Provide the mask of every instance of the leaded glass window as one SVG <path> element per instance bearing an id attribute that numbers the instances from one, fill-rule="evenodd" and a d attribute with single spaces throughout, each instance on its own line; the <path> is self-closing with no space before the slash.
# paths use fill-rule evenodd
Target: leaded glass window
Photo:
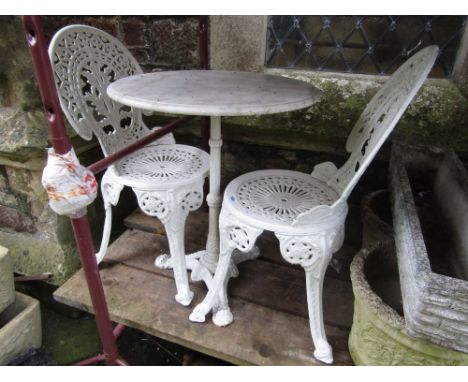
<path id="1" fill-rule="evenodd" d="M 466 20 L 466 16 L 268 16 L 266 67 L 305 69 L 371 74 L 390 74 L 404 62 L 411 53 L 431 44 L 438 44 L 441 50 L 438 60 L 431 73 L 431 77 L 445 77 L 451 72 Z"/>

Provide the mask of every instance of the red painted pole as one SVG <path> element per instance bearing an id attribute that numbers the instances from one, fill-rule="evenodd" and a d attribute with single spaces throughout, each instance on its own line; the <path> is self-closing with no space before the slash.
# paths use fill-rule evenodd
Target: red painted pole
<path id="1" fill-rule="evenodd" d="M 209 70 L 208 55 L 208 16 L 199 16 L 199 45 L 200 65 L 201 69 L 205 70 Z M 209 148 L 210 121 L 209 117 L 202 117 L 201 121 L 200 134 L 200 143 L 201 149 L 209 153 L 210 149 Z M 206 211 L 208 211 L 208 205 L 206 201 L 206 197 L 209 191 L 209 180 L 207 177 L 205 180 L 203 189 L 204 193 L 203 204 L 202 208 Z"/>
<path id="2" fill-rule="evenodd" d="M 122 324 L 117 324 L 113 331 L 113 333 L 115 338 L 117 339 L 122 334 L 126 327 L 126 326 Z"/>
<path id="3" fill-rule="evenodd" d="M 109 316 L 108 309 L 95 255 L 95 250 L 93 245 L 89 222 L 86 215 L 82 218 L 78 219 L 71 219 L 76 242 L 79 250 L 82 265 L 85 275 L 89 292 L 91 298 L 99 334 L 102 342 L 104 356 L 107 365 L 116 365 L 119 357 L 118 351 L 111 321 Z"/>
<path id="4" fill-rule="evenodd" d="M 23 22 L 36 76 L 38 83 L 46 117 L 49 125 L 52 144 L 56 153 L 64 154 L 71 150 L 71 142 L 66 132 L 62 113 L 56 91 L 52 70 L 47 52 L 46 45 L 39 16 L 23 16 Z M 74 233 L 93 306 L 97 325 L 103 348 L 106 365 L 116 365 L 120 363 L 116 342 L 113 332 L 112 323 L 110 319 L 95 254 L 87 215 L 77 219 L 71 219 Z"/>
<path id="5" fill-rule="evenodd" d="M 66 131 L 62 113 L 61 112 L 60 104 L 57 96 L 51 67 L 48 56 L 41 23 L 38 16 L 23 16 L 23 22 L 26 34 L 26 38 L 31 52 L 36 77 L 39 84 L 39 88 L 43 104 L 44 112 L 50 129 L 51 141 L 55 151 L 58 154 L 64 154 L 70 151 L 71 147 L 71 143 Z"/>
<path id="6" fill-rule="evenodd" d="M 201 69 L 205 70 L 209 69 L 208 58 L 208 16 L 199 16 L 199 45 L 200 65 Z M 210 121 L 208 117 L 202 117 L 201 132 L 201 147 L 204 151 L 209 152 L 209 144 L 208 146 L 209 135 Z"/>
<path id="7" fill-rule="evenodd" d="M 94 356 L 78 362 L 72 365 L 73 366 L 85 366 L 97 363 L 105 360 L 105 356 L 101 354 L 97 354 L 99 355 Z"/>

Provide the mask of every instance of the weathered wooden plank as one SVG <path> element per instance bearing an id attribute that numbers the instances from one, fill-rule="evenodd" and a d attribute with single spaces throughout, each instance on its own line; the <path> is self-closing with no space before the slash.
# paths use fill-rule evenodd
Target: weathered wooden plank
<path id="1" fill-rule="evenodd" d="M 239 277 L 231 281 L 229 287 L 229 295 L 235 297 L 276 310 L 301 316 L 307 319 L 308 315 L 304 273 L 301 267 L 291 267 L 258 259 L 240 264 L 239 269 L 240 273 Z M 170 278 L 174 277 L 171 270 L 162 270 L 154 266 L 154 260 L 158 254 L 164 253 L 168 250 L 166 237 L 160 235 L 150 234 L 142 231 L 128 230 L 115 242 L 110 247 L 105 261 L 124 263 L 135 268 Z M 353 295 L 350 283 L 342 280 L 326 277 L 324 284 L 323 299 L 324 321 L 332 325 L 350 328 L 352 323 L 353 307 Z M 189 240 L 187 246 L 197 251 L 196 245 Z M 279 250 L 277 246 L 271 249 L 279 256 Z"/>
<path id="2" fill-rule="evenodd" d="M 185 231 L 186 243 L 186 252 L 190 253 L 196 250 L 203 249 L 206 245 L 206 240 L 208 224 L 208 214 L 201 210 L 188 214 Z M 327 275 L 332 277 L 350 281 L 349 266 L 355 253 L 357 253 L 359 249 L 346 244 L 334 255 L 333 266 L 327 268 Z M 288 263 L 281 257 L 279 251 L 279 242 L 272 232 L 265 232 L 257 239 L 257 244 L 260 250 L 261 258 L 271 262 L 296 268 L 297 267 Z M 137 209 L 124 220 L 127 227 L 155 234 L 165 235 L 165 231 L 163 225 L 158 219 L 145 215 L 141 210 Z"/>
<path id="3" fill-rule="evenodd" d="M 209 322 L 202 324 L 189 323 L 188 317 L 192 308 L 182 307 L 174 301 L 175 287 L 172 279 L 140 270 L 121 264 L 114 264 L 102 270 L 101 274 L 111 317 L 115 321 L 133 327 L 159 337 L 236 364 L 279 365 L 322 365 L 312 357 L 313 346 L 309 333 L 308 320 L 302 317 L 277 311 L 237 298 L 231 298 L 232 309 L 236 312 L 234 322 L 228 327 L 220 328 Z M 92 312 L 92 307 L 83 272 L 81 270 L 55 292 L 55 298 L 64 303 Z M 345 365 L 352 363 L 347 348 L 348 331 L 332 326 L 326 325 L 327 337 L 334 349 L 335 365 Z M 193 286 L 196 296 L 193 306 L 200 301 L 203 294 L 202 286 L 198 284 Z"/>

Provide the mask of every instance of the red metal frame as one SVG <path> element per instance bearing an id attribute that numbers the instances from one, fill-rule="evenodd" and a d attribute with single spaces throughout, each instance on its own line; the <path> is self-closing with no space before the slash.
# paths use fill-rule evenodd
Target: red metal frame
<path id="1" fill-rule="evenodd" d="M 116 340 L 124 329 L 125 325 L 119 324 L 113 329 L 108 309 L 96 259 L 88 218 L 86 214 L 80 218 L 71 220 L 72 225 L 94 311 L 97 326 L 103 349 L 103 353 L 79 362 L 75 365 L 88 365 L 105 360 L 106 365 L 127 365 L 126 361 L 121 358 L 118 352 Z M 45 115 L 49 126 L 52 146 L 57 154 L 64 154 L 70 151 L 72 147 L 71 142 L 67 134 L 54 81 L 42 27 L 39 16 L 23 16 L 23 23 L 36 77 L 38 82 Z M 110 156 L 103 159 L 87 167 L 95 173 L 103 170 L 116 161 L 176 128 L 195 117 L 184 117 L 176 120 L 144 138 Z M 202 15 L 199 19 L 200 41 L 200 59 L 202 68 L 207 69 L 207 17 Z M 208 148 L 208 125 L 203 121 L 201 129 L 202 140 L 201 145 L 204 149 Z"/>
<path id="2" fill-rule="evenodd" d="M 199 16 L 199 25 L 198 23 L 199 31 L 199 45 L 200 65 L 201 69 L 205 70 L 209 70 L 208 53 L 208 16 Z M 209 117 L 201 117 L 201 128 L 200 133 L 201 139 L 201 147 L 204 151 L 209 152 L 209 143 L 210 121 Z M 204 192 L 203 204 L 202 208 L 207 212 L 209 208 L 206 201 L 206 197 L 209 191 L 209 179 L 206 177 L 203 190 Z"/>
<path id="3" fill-rule="evenodd" d="M 207 44 L 208 40 L 207 32 L 208 30 L 208 16 L 199 16 L 199 43 L 200 65 L 201 69 L 205 70 L 209 69 Z M 209 132 L 210 122 L 209 117 L 202 117 L 201 134 L 201 148 L 207 152 L 209 152 L 209 147 L 208 143 L 209 137 Z"/>

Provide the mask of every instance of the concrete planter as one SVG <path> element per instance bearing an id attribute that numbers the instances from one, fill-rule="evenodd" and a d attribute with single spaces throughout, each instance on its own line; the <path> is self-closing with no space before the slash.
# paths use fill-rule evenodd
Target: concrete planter
<path id="1" fill-rule="evenodd" d="M 406 330 L 412 336 L 429 340 L 434 343 L 468 353 L 468 172 L 453 152 L 434 148 L 393 144 L 390 166 L 390 185 L 396 246 L 401 284 Z"/>
<path id="2" fill-rule="evenodd" d="M 0 365 L 6 365 L 20 355 L 29 349 L 40 347 L 42 342 L 42 334 L 40 308 L 39 302 L 31 297 L 24 295 L 20 293 L 16 293 L 15 298 L 15 302 L 12 304 L 0 314 Z"/>
<path id="3" fill-rule="evenodd" d="M 383 189 L 370 193 L 364 197 L 361 202 L 361 218 L 363 227 L 362 242 L 362 247 L 369 248 L 374 242 L 383 242 L 389 240 L 393 240 L 393 230 L 389 194 L 389 190 Z"/>
<path id="4" fill-rule="evenodd" d="M 353 323 L 349 339 L 349 347 L 350 353 L 356 365 L 468 365 L 468 354 L 462 353 L 433 344 L 428 341 L 412 338 L 407 335 L 405 329 L 405 321 L 401 314 L 401 297 L 398 279 L 397 259 L 391 242 L 378 243 L 370 249 L 364 248 L 355 256 L 351 265 L 351 279 L 355 299 Z"/>
<path id="5" fill-rule="evenodd" d="M 7 249 L 1 246 L 0 247 L 0 313 L 8 306 L 14 302 L 15 295 L 14 294 L 13 264 L 12 260 L 8 253 Z"/>

